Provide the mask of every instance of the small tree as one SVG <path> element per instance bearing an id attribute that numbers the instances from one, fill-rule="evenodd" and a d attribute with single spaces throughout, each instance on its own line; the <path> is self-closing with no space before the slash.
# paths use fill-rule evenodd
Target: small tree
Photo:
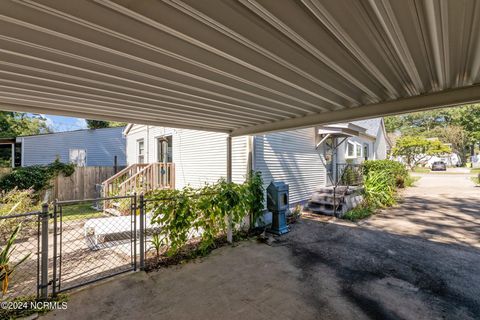
<path id="1" fill-rule="evenodd" d="M 471 138 L 466 130 L 464 130 L 462 126 L 452 125 L 447 126 L 443 127 L 437 129 L 437 136 L 444 142 L 451 144 L 452 151 L 456 153 L 460 157 L 462 165 L 467 162 L 468 150 L 471 142 Z"/>
<path id="2" fill-rule="evenodd" d="M 119 127 L 124 126 L 127 124 L 123 122 L 108 121 L 98 120 L 92 120 L 86 119 L 87 127 L 90 129 L 98 129 L 114 127 Z"/>
<path id="3" fill-rule="evenodd" d="M 418 164 L 430 160 L 434 156 L 439 156 L 443 154 L 450 153 L 451 149 L 438 140 L 428 140 L 422 137 L 412 136 L 406 136 L 397 140 L 396 145 L 393 149 L 393 155 L 403 157 L 406 161 L 409 168 L 413 170 Z"/>
<path id="4" fill-rule="evenodd" d="M 86 119 L 87 126 L 89 129 L 93 129 L 108 128 L 110 125 L 108 121 L 96 120 L 92 120 Z"/>

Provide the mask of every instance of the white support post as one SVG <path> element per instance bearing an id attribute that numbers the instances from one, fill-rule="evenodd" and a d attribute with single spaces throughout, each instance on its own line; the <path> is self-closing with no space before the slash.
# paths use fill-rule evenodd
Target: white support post
<path id="1" fill-rule="evenodd" d="M 15 143 L 12 143 L 11 146 L 12 150 L 11 148 L 11 167 L 14 168 L 15 168 Z"/>
<path id="2" fill-rule="evenodd" d="M 227 171 L 227 182 L 230 183 L 232 182 L 232 136 L 229 134 L 227 138 L 227 154 L 226 152 L 227 158 Z M 232 244 L 233 240 L 232 219 L 231 213 L 228 213 L 227 230 L 227 242 Z"/>

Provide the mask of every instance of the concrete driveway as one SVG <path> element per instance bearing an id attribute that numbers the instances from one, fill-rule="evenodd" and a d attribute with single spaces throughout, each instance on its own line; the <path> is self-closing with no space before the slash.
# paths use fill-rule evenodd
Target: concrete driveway
<path id="1" fill-rule="evenodd" d="M 419 236 L 434 241 L 444 243 L 460 244 L 480 248 L 480 187 L 476 187 L 472 181 L 469 174 L 460 174 L 455 171 L 451 173 L 413 174 L 420 178 L 415 187 L 406 189 L 403 193 L 403 199 L 399 206 L 385 210 L 380 214 L 364 221 L 361 225 L 377 230 L 382 230 L 401 235 L 410 235 Z"/>
<path id="2" fill-rule="evenodd" d="M 51 313 L 45 318 L 74 319 L 308 319 L 480 319 L 480 250 L 478 241 L 480 237 L 480 188 L 475 188 L 465 175 L 429 175 L 422 177 L 417 187 L 406 191 L 403 203 L 359 224 L 316 216 L 306 216 L 292 227 L 293 231 L 270 246 L 250 241 L 241 243 L 237 246 L 221 248 L 202 260 L 148 274 L 136 273 L 73 294 L 68 304 L 68 309 Z"/>

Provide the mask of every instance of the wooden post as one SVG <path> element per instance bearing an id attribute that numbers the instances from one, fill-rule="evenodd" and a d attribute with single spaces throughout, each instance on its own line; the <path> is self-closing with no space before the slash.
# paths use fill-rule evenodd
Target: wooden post
<path id="1" fill-rule="evenodd" d="M 226 153 L 227 157 L 226 162 L 227 160 L 227 166 L 226 170 L 227 176 L 227 182 L 230 183 L 232 182 L 232 138 L 230 134 L 229 134 L 227 138 L 227 151 Z M 232 216 L 230 212 L 228 213 L 227 238 L 227 242 L 232 243 L 233 241 L 232 219 Z"/>

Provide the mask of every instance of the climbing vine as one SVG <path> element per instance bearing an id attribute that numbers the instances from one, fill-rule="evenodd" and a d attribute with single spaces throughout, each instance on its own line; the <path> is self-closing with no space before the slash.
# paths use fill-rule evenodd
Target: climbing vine
<path id="1" fill-rule="evenodd" d="M 0 190 L 7 192 L 16 188 L 21 190 L 32 189 L 36 191 L 41 191 L 49 187 L 52 179 L 61 174 L 65 176 L 71 176 L 75 171 L 75 166 L 72 164 L 61 163 L 58 159 L 47 165 L 38 165 L 26 167 L 20 167 L 16 168 L 10 173 L 1 177 L 0 180 Z"/>
<path id="2" fill-rule="evenodd" d="M 200 238 L 200 250 L 206 251 L 215 245 L 215 238 L 226 233 L 229 221 L 234 231 L 242 229 L 245 225 L 245 218 L 251 214 L 257 220 L 263 208 L 263 187 L 260 174 L 252 172 L 244 184 L 231 183 L 221 180 L 214 184 L 207 184 L 201 188 L 196 188 L 187 187 L 181 190 L 156 190 L 146 196 L 147 213 L 151 214 L 151 223 L 159 226 L 157 236 L 159 242 L 167 244 L 167 253 L 171 255 L 177 253 L 191 238 Z"/>

